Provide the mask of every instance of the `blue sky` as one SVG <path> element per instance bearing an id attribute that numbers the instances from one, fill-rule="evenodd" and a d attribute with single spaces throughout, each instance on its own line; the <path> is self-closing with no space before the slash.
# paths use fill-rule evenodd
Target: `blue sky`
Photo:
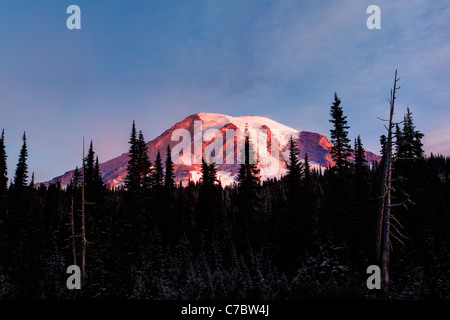
<path id="1" fill-rule="evenodd" d="M 351 128 L 350 136 L 353 140 L 359 133 L 366 149 L 379 153 L 379 136 L 384 133 L 383 123 L 376 117 L 387 117 L 389 92 L 393 84 L 394 69 L 398 69 L 401 87 L 396 100 L 396 120 L 401 120 L 408 105 L 411 109 L 418 129 L 425 133 L 425 151 L 450 155 L 450 12 L 450 1 L 384 1 L 212 0 L 157 1 L 97 0 L 45 1 L 1 0 L 0 8 L 0 129 L 5 128 L 9 177 L 13 176 L 20 148 L 22 132 L 27 131 L 29 151 L 29 170 L 35 172 L 36 181 L 48 180 L 80 164 L 82 136 L 93 142 L 101 163 L 127 151 L 131 123 L 134 118 L 147 140 L 153 139 L 176 122 L 191 114 L 199 112 L 216 112 L 234 116 L 247 115 L 265 116 L 297 129 L 330 135 L 329 110 L 335 91 L 340 97 Z M 67 30 L 66 25 L 66 8 L 73 3 L 81 8 L 81 30 Z M 381 30 L 368 30 L 366 8 L 373 3 L 381 7 Z"/>

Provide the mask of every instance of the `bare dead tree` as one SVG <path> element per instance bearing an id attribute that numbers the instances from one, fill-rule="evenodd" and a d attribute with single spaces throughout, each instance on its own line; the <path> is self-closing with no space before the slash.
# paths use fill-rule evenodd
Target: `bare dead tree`
<path id="1" fill-rule="evenodd" d="M 393 157 L 392 153 L 393 135 L 394 122 L 393 124 L 394 106 L 396 95 L 396 90 L 398 90 L 397 83 L 399 80 L 397 77 L 397 70 L 395 70 L 394 86 L 391 90 L 390 103 L 390 109 L 389 124 L 387 128 L 388 132 L 387 143 L 386 141 L 385 160 L 383 170 L 381 193 L 378 215 L 377 222 L 376 247 L 377 251 L 377 258 L 381 265 L 381 272 L 383 288 L 386 292 L 388 290 L 389 280 L 389 265 L 390 243 L 390 229 L 391 209 L 392 173 Z"/>
<path id="2" fill-rule="evenodd" d="M 82 175 L 82 189 L 81 216 L 82 239 L 82 278 L 84 281 L 85 273 L 86 251 L 86 244 L 85 221 L 85 155 L 84 153 L 85 149 L 84 140 L 84 136 L 83 139 L 83 146 Z"/>
<path id="3" fill-rule="evenodd" d="M 74 205 L 74 201 L 72 196 L 71 199 L 71 213 L 70 211 L 71 217 L 71 221 L 72 239 L 72 245 L 73 257 L 74 265 L 77 265 L 76 253 L 75 244 L 75 235 L 74 216 L 74 210 L 73 212 Z"/>

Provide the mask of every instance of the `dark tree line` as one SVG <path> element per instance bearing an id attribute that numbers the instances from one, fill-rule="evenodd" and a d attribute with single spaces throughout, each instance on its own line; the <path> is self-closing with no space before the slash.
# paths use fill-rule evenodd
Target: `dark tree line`
<path id="1" fill-rule="evenodd" d="M 319 170 L 311 166 L 307 154 L 299 154 L 294 137 L 289 140 L 289 158 L 286 164 L 287 174 L 280 179 L 261 180 L 257 161 L 252 161 L 252 137 L 245 131 L 243 161 L 234 185 L 221 186 L 214 163 L 204 158 L 201 167 L 201 180 L 183 185 L 175 183 L 173 162 L 169 145 L 159 151 L 153 164 L 149 159 L 143 133 L 132 123 L 127 174 L 124 187 L 107 189 L 102 180 L 92 141 L 81 167 L 77 167 L 69 184 L 63 189 L 59 183 L 35 186 L 28 178 L 26 134 L 12 182 L 8 186 L 4 131 L 0 139 L 0 297 L 4 299 L 25 298 L 53 298 L 62 299 L 85 298 L 188 299 L 258 298 L 269 299 L 337 298 L 378 298 L 377 293 L 366 288 L 366 267 L 377 263 L 375 248 L 376 219 L 382 167 L 377 163 L 367 163 L 361 138 L 356 136 L 351 147 L 348 131 L 349 127 L 339 98 L 335 94 L 330 113 L 333 166 Z M 395 131 L 395 197 L 405 205 L 394 208 L 393 215 L 397 221 L 392 245 L 390 298 L 448 298 L 450 290 L 450 159 L 441 155 L 426 157 L 422 148 L 423 134 L 415 128 L 409 108 L 401 125 Z M 81 262 L 82 242 L 80 238 L 83 179 L 84 183 L 86 226 L 86 273 L 81 290 L 67 290 L 66 285 L 66 267 Z M 380 139 L 383 157 L 385 139 L 383 135 Z"/>

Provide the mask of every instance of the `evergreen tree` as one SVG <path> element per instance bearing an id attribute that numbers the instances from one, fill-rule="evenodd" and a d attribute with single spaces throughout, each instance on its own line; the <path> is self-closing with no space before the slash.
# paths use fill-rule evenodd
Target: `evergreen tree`
<path id="1" fill-rule="evenodd" d="M 6 196 L 8 188 L 7 184 L 8 180 L 7 173 L 7 157 L 5 147 L 5 141 L 4 130 L 3 128 L 2 133 L 0 139 L 0 202 L 2 197 Z"/>
<path id="2" fill-rule="evenodd" d="M 352 199 L 348 217 L 345 222 L 344 235 L 348 246 L 350 258 L 355 262 L 360 264 L 360 267 L 365 266 L 374 249 L 372 245 L 371 236 L 375 226 L 375 213 L 374 209 L 375 205 L 372 195 L 372 190 L 369 175 L 369 170 L 365 156 L 365 152 L 359 134 L 354 143 L 355 157 L 353 175 L 351 187 L 352 190 L 351 195 Z"/>
<path id="3" fill-rule="evenodd" d="M 303 171 L 302 164 L 297 153 L 297 147 L 291 135 L 289 142 L 289 162 L 286 162 L 287 172 L 285 177 L 287 192 L 287 210 L 285 214 L 282 210 L 277 231 L 278 231 L 275 237 L 277 245 L 279 251 L 277 259 L 282 270 L 290 272 L 289 267 L 292 266 L 292 261 L 298 258 L 297 254 L 293 254 L 293 252 L 302 252 L 305 247 L 306 226 L 304 189 L 302 187 L 302 177 Z"/>
<path id="4" fill-rule="evenodd" d="M 161 234 L 164 240 L 173 241 L 177 238 L 174 234 L 175 218 L 175 190 L 174 173 L 174 169 L 172 159 L 170 146 L 167 144 L 167 150 L 165 166 L 164 186 L 162 192 L 162 198 L 161 200 L 157 199 L 158 202 L 162 200 L 162 206 L 160 221 L 161 227 Z"/>
<path id="5" fill-rule="evenodd" d="M 170 146 L 168 144 L 167 146 L 167 152 L 165 166 L 165 172 L 164 183 L 166 190 L 173 190 L 174 186 L 174 169 L 172 159 Z"/>
<path id="6" fill-rule="evenodd" d="M 381 151 L 380 149 L 381 158 L 382 158 L 380 162 L 382 164 L 384 164 L 385 160 L 386 151 L 387 143 L 387 137 L 385 135 L 381 135 L 380 137 L 380 141 Z"/>
<path id="7" fill-rule="evenodd" d="M 160 151 L 158 150 L 153 169 L 151 175 L 152 193 L 152 213 L 157 224 L 161 227 L 163 226 L 163 221 L 162 217 L 165 199 L 164 198 L 164 172 L 163 165 L 160 153 Z M 165 231 L 161 229 L 162 233 Z"/>
<path id="8" fill-rule="evenodd" d="M 151 181 L 151 167 L 152 165 L 149 159 L 148 154 L 148 149 L 146 144 L 144 138 L 142 131 L 139 131 L 139 137 L 137 143 L 137 154 L 138 158 L 137 165 L 138 169 L 139 187 L 140 189 L 145 191 L 150 189 Z"/>
<path id="9" fill-rule="evenodd" d="M 311 170 L 308 155 L 308 153 L 305 153 L 304 160 L 304 169 L 303 192 L 304 194 L 302 198 L 304 203 L 303 205 L 306 217 L 307 217 L 307 223 L 317 223 L 318 219 L 318 199 L 314 184 L 314 176 L 316 176 Z"/>
<path id="10" fill-rule="evenodd" d="M 348 135 L 348 129 L 346 117 L 343 113 L 343 109 L 340 105 L 341 101 L 335 92 L 333 105 L 330 112 L 331 118 L 329 121 L 333 124 L 333 128 L 330 130 L 332 147 L 330 151 L 332 157 L 336 165 L 326 170 L 324 174 L 326 180 L 325 199 L 324 203 L 326 208 L 326 212 L 323 216 L 330 229 L 335 231 L 337 235 L 342 235 L 345 231 L 343 221 L 347 221 L 351 208 L 351 195 L 348 187 L 351 183 L 351 175 L 349 158 L 352 152 Z"/>
<path id="11" fill-rule="evenodd" d="M 97 209 L 101 209 L 102 205 L 104 186 L 102 179 L 101 173 L 100 173 L 98 157 L 95 154 L 92 140 L 91 140 L 89 149 L 87 154 L 84 160 L 85 165 L 84 172 L 85 194 L 85 198 L 86 204 L 90 205 L 90 213 L 93 214 Z"/>
<path id="12" fill-rule="evenodd" d="M 129 151 L 129 157 L 127 169 L 127 175 L 125 179 L 125 186 L 128 191 L 135 192 L 139 191 L 139 173 L 138 160 L 139 154 L 138 147 L 139 149 L 138 142 L 137 132 L 136 130 L 135 121 L 133 120 L 132 126 L 132 130 L 129 142 L 130 146 Z"/>
<path id="13" fill-rule="evenodd" d="M 349 126 L 347 126 L 347 117 L 343 115 L 343 110 L 341 106 L 341 100 L 338 98 L 336 92 L 334 96 L 334 101 L 331 107 L 330 116 L 331 114 L 331 119 L 329 120 L 333 125 L 333 129 L 330 130 L 331 136 L 331 142 L 333 146 L 330 151 L 333 159 L 335 161 L 337 170 L 339 175 L 343 174 L 343 169 L 348 168 L 349 164 L 348 158 L 352 152 L 350 144 L 350 140 L 348 138 L 348 132 Z"/>
<path id="14" fill-rule="evenodd" d="M 237 177 L 238 187 L 238 217 L 236 217 L 234 223 L 239 237 L 249 237 L 257 243 L 257 239 L 261 240 L 260 236 L 264 231 L 262 227 L 263 219 L 259 217 L 260 207 L 260 202 L 258 198 L 258 190 L 260 178 L 259 173 L 259 169 L 253 158 L 254 154 L 253 147 L 250 141 L 250 135 L 248 131 L 248 126 L 246 123 L 244 134 L 244 160 L 240 167 Z"/>
<path id="15" fill-rule="evenodd" d="M 399 126 L 397 122 L 395 125 L 395 131 L 393 137 L 394 135 L 395 140 L 393 144 L 394 144 L 395 150 L 393 151 L 396 158 L 397 157 L 402 157 L 402 152 L 403 138 L 402 131 L 401 131 Z M 386 146 L 387 141 L 386 139 L 385 144 Z"/>
<path id="16" fill-rule="evenodd" d="M 4 222 L 6 221 L 7 215 L 7 200 L 8 188 L 7 184 L 8 180 L 7 175 L 7 164 L 6 160 L 7 158 L 4 141 L 5 141 L 4 134 L 4 129 L 2 132 L 0 139 L 0 271 L 5 264 L 5 259 L 7 255 L 6 251 L 7 239 L 7 230 Z"/>
<path id="17" fill-rule="evenodd" d="M 160 189 L 164 182 L 164 177 L 163 166 L 161 156 L 159 150 L 158 150 L 156 158 L 154 165 L 154 169 L 152 172 L 151 177 L 152 185 L 154 189 Z"/>
<path id="18" fill-rule="evenodd" d="M 311 171 L 309 162 L 308 153 L 305 153 L 304 160 L 304 178 L 305 186 L 308 185 L 312 184 L 311 178 L 312 179 L 311 175 Z"/>
<path id="19" fill-rule="evenodd" d="M 31 179 L 29 185 L 30 188 L 34 188 L 35 181 L 34 180 L 34 170 L 32 173 Z"/>
<path id="20" fill-rule="evenodd" d="M 85 164 L 84 174 L 85 176 L 85 185 L 86 189 L 92 189 L 96 177 L 95 166 L 95 153 L 93 147 L 93 143 L 91 139 L 89 150 L 84 160 Z"/>
<path id="21" fill-rule="evenodd" d="M 354 143 L 355 147 L 355 172 L 361 171 L 362 172 L 366 172 L 367 170 L 367 161 L 365 157 L 365 153 L 359 134 L 357 138 L 356 138 Z"/>
<path id="22" fill-rule="evenodd" d="M 95 164 L 94 169 L 94 179 L 93 184 L 94 182 L 94 187 L 96 191 L 99 195 L 102 193 L 104 187 L 102 175 L 100 169 L 98 156 L 96 156 Z"/>
<path id="23" fill-rule="evenodd" d="M 223 225 L 222 208 L 221 204 L 222 202 L 220 188 L 217 183 L 217 171 L 214 162 L 206 163 L 202 157 L 202 166 L 201 168 L 202 176 L 200 180 L 200 188 L 198 198 L 198 212 L 197 221 L 198 237 L 203 236 L 208 237 L 204 240 L 208 242 L 213 240 L 214 235 L 218 235 L 222 230 Z"/>
<path id="24" fill-rule="evenodd" d="M 286 174 L 287 184 L 288 216 L 286 220 L 287 226 L 286 224 L 287 230 L 291 231 L 293 234 L 290 240 L 293 244 L 299 240 L 298 236 L 301 232 L 300 228 L 304 226 L 304 204 L 305 200 L 302 188 L 302 164 L 297 153 L 297 148 L 292 137 L 290 137 L 289 148 L 289 163 L 286 164 L 287 168 L 287 176 Z"/>
<path id="25" fill-rule="evenodd" d="M 150 186 L 151 163 L 148 156 L 148 149 L 142 132 L 141 130 L 137 136 L 137 133 L 134 120 L 133 122 L 131 135 L 129 142 L 130 146 L 129 153 L 129 159 L 127 169 L 127 175 L 125 181 L 125 185 L 128 191 L 135 193 L 140 193 L 145 190 L 149 190 Z"/>
<path id="26" fill-rule="evenodd" d="M 77 165 L 72 175 L 72 177 L 68 185 L 68 191 L 71 191 L 68 193 L 71 193 L 81 188 L 82 180 L 82 175 Z"/>
<path id="27" fill-rule="evenodd" d="M 301 177 L 302 173 L 302 165 L 299 159 L 297 152 L 297 148 L 293 139 L 291 135 L 289 142 L 289 163 L 286 163 L 287 171 L 287 176 L 289 187 L 291 192 L 297 189 L 300 184 Z"/>
<path id="28" fill-rule="evenodd" d="M 27 184 L 28 172 L 27 160 L 28 154 L 26 140 L 26 135 L 24 131 L 23 138 L 23 144 L 21 149 L 17 166 L 14 178 L 14 189 L 20 192 L 21 191 L 25 188 Z"/>
<path id="29" fill-rule="evenodd" d="M 407 112 L 405 116 L 404 116 L 402 133 L 396 134 L 402 137 L 402 139 L 397 138 L 396 147 L 397 145 L 397 156 L 399 157 L 411 159 L 414 158 L 423 158 L 424 153 L 423 148 L 423 144 L 421 141 L 424 135 L 419 131 L 415 130 L 415 126 L 413 122 L 412 114 L 409 108 L 407 108 Z M 397 126 L 397 131 L 400 131 Z"/>
<path id="30" fill-rule="evenodd" d="M 257 164 L 257 159 L 255 162 L 254 148 L 250 141 L 250 135 L 248 129 L 248 125 L 246 124 L 244 132 L 244 163 L 240 165 L 240 168 L 237 176 L 237 180 L 240 185 L 245 188 L 251 189 L 255 187 L 259 182 L 260 177 L 259 174 L 259 170 Z"/>

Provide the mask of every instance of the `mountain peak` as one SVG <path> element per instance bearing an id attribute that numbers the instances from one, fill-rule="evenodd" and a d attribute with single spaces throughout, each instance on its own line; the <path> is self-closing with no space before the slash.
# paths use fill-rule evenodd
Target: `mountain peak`
<path id="1" fill-rule="evenodd" d="M 200 178 L 201 156 L 196 154 L 199 150 L 195 140 L 200 136 L 202 142 L 200 146 L 200 153 L 209 152 L 209 156 L 215 157 L 218 177 L 223 185 L 233 183 L 240 166 L 237 160 L 239 152 L 243 147 L 243 142 L 240 135 L 247 125 L 253 138 L 257 138 L 261 133 L 266 140 L 255 140 L 263 144 L 257 150 L 260 163 L 262 179 L 269 178 L 278 178 L 286 173 L 285 163 L 289 155 L 288 144 L 291 136 L 296 143 L 299 155 L 302 159 L 307 152 L 312 166 L 319 168 L 334 164 L 330 152 L 332 146 L 327 137 L 318 133 L 297 130 L 264 116 L 245 115 L 235 117 L 223 114 L 201 112 L 189 116 L 174 125 L 152 141 L 147 142 L 148 154 L 151 161 L 155 161 L 158 149 L 161 153 L 161 157 L 165 160 L 165 150 L 168 144 L 173 151 L 172 155 L 173 159 L 181 159 L 174 167 L 175 181 L 196 181 Z M 100 164 L 100 169 L 104 182 L 110 187 L 122 186 L 127 173 L 128 153 L 124 154 Z M 60 181 L 62 186 L 66 186 L 70 181 L 73 171 L 72 169 L 61 176 L 54 178 L 50 182 Z M 379 161 L 380 157 L 368 151 L 366 157 L 368 161 Z M 185 149 L 180 149 L 180 143 L 192 153 L 186 156 Z M 222 134 L 222 140 L 217 140 L 217 134 Z M 237 136 L 228 136 L 229 131 Z M 190 137 L 190 141 L 183 140 Z M 212 132 L 213 136 L 206 134 Z M 226 153 L 231 151 L 231 155 Z"/>

